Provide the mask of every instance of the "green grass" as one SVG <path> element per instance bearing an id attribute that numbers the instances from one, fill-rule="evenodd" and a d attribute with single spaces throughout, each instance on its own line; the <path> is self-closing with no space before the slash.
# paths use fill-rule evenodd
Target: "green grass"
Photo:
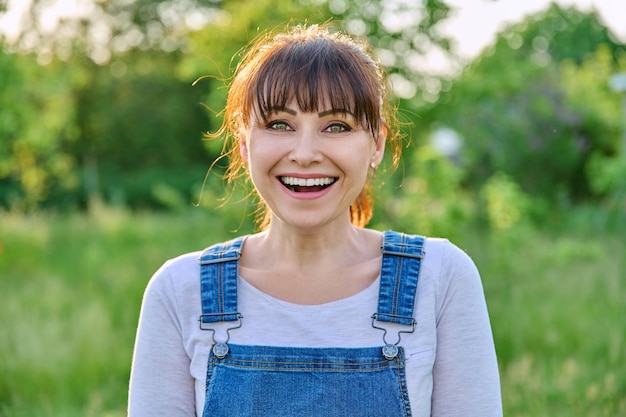
<path id="1" fill-rule="evenodd" d="M 228 231 L 239 226 L 240 215 L 222 212 L 219 220 L 202 209 L 174 214 L 131 214 L 123 211 L 103 210 L 90 216 L 37 215 L 27 216 L 0 213 L 0 416 L 119 417 L 125 415 L 127 385 L 137 318 L 142 294 L 150 275 L 167 259 L 233 235 Z M 620 236 L 574 232 L 560 234 L 524 229 L 504 234 L 462 233 L 456 242 L 473 256 L 483 276 L 500 363 L 506 416 L 626 416 L 626 348 L 625 344 L 626 280 L 626 242 Z"/>
<path id="2" fill-rule="evenodd" d="M 93 216 L 60 216 L 38 215 L 28 217 L 0 214 L 0 346 L 0 415 L 9 417 L 44 416 L 125 416 L 126 395 L 134 336 L 142 293 L 149 278 L 164 260 L 184 252 L 197 249 L 228 236 L 228 225 L 216 224 L 201 208 L 182 216 L 159 214 L 130 215 L 123 212 L 106 210 Z"/>
<path id="3" fill-rule="evenodd" d="M 505 411 L 507 416 L 564 416 L 626 416 L 626 257 L 626 242 L 623 238 L 609 235 L 589 235 L 581 232 L 558 236 L 528 231 L 518 236 L 490 236 L 483 240 L 481 246 L 467 247 L 482 272 L 500 364 Z"/>

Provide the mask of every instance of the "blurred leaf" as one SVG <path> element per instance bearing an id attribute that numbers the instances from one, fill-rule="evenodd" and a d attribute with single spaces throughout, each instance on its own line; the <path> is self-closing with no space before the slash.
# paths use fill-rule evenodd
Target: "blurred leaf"
<path id="1" fill-rule="evenodd" d="M 552 5 L 549 9 L 503 31 L 492 48 L 486 50 L 464 73 L 442 100 L 442 109 L 437 114 L 442 124 L 452 126 L 464 139 L 461 154 L 469 175 L 467 181 L 477 187 L 497 172 L 503 172 L 522 186 L 524 192 L 555 202 L 579 201 L 594 195 L 584 169 L 591 153 L 599 151 L 611 156 L 618 148 L 622 124 L 619 113 L 619 97 L 609 91 L 608 78 L 617 69 L 616 61 L 623 46 L 614 42 L 605 27 L 600 24 L 595 13 L 585 13 Z"/>

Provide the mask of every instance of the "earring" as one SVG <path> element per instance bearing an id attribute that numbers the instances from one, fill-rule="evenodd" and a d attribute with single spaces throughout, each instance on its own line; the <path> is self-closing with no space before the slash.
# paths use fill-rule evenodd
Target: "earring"
<path id="1" fill-rule="evenodd" d="M 373 170 L 374 169 L 376 168 L 376 164 L 373 162 L 371 162 L 370 166 Z"/>

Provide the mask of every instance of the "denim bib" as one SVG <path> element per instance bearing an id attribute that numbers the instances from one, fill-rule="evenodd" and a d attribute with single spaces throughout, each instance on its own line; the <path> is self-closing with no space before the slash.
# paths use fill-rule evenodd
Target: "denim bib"
<path id="1" fill-rule="evenodd" d="M 415 327 L 414 310 L 420 266 L 424 253 L 424 237 L 385 231 L 384 236 L 377 312 L 372 315 L 372 326 L 383 331 L 381 347 L 347 348 L 316 348 L 236 345 L 215 341 L 215 334 L 207 365 L 206 396 L 203 417 L 261 416 L 394 417 L 411 415 L 405 375 L 405 353 L 400 344 L 401 333 L 412 333 Z M 211 323 L 232 322 L 231 330 L 243 326 L 243 318 L 237 309 L 237 287 L 239 258 L 244 237 L 209 247 L 200 256 L 202 313 L 199 320 L 201 329 L 212 331 Z M 408 330 L 399 332 L 394 341 L 387 341 L 387 332 L 378 322 L 405 325 Z"/>

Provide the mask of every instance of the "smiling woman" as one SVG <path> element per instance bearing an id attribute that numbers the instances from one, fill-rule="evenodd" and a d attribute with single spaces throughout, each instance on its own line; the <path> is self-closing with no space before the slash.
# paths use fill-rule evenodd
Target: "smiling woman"
<path id="1" fill-rule="evenodd" d="M 238 65 L 236 74 L 230 87 L 222 128 L 214 137 L 227 136 L 233 140 L 229 155 L 231 161 L 227 177 L 232 181 L 243 176 L 247 177 L 247 165 L 240 157 L 239 146 L 246 137 L 241 134 L 255 125 L 273 124 L 273 130 L 294 130 L 282 120 L 271 120 L 279 110 L 287 116 L 295 116 L 298 111 L 306 113 L 319 112 L 320 118 L 334 115 L 351 121 L 328 124 L 325 128 L 334 133 L 355 129 L 368 131 L 374 141 L 385 140 L 393 149 L 395 166 L 400 153 L 399 135 L 391 127 L 395 119 L 387 100 L 382 70 L 370 56 L 367 43 L 358 43 L 344 35 L 320 36 L 323 31 L 315 26 L 307 29 L 279 35 L 274 38 L 269 33 L 252 45 Z M 351 206 L 350 212 L 354 223 L 364 227 L 371 217 L 371 202 L 367 184 Z M 262 230 L 269 225 L 270 214 L 265 201 L 261 198 L 260 223 Z"/>
<path id="2" fill-rule="evenodd" d="M 378 165 L 383 155 L 385 140 L 383 128 L 374 136 L 348 111 L 329 108 L 318 112 L 303 112 L 295 100 L 262 118 L 256 110 L 252 115 L 252 121 L 239 142 L 241 158 L 245 162 L 255 189 L 259 194 L 266 213 L 264 226 L 269 227 L 273 218 L 285 225 L 300 228 L 335 226 L 340 223 L 352 224 L 363 227 L 371 215 L 371 210 L 364 212 L 361 207 L 370 207 L 368 195 L 362 191 L 366 189 L 369 165 Z M 325 94 L 319 97 L 319 101 L 330 101 Z"/>
<path id="3" fill-rule="evenodd" d="M 297 26 L 277 35 L 257 39 L 239 64 L 230 87 L 222 129 L 214 136 L 230 138 L 228 179 L 250 178 L 264 210 L 259 231 L 169 261 L 154 275 L 144 295 L 134 354 L 129 400 L 129 416 L 360 416 L 498 416 L 502 415 L 497 362 L 480 277 L 471 259 L 447 240 L 365 228 L 373 211 L 367 190 L 370 177 L 383 158 L 386 145 L 399 149 L 385 93 L 385 78 L 366 45 L 326 28 Z"/>

